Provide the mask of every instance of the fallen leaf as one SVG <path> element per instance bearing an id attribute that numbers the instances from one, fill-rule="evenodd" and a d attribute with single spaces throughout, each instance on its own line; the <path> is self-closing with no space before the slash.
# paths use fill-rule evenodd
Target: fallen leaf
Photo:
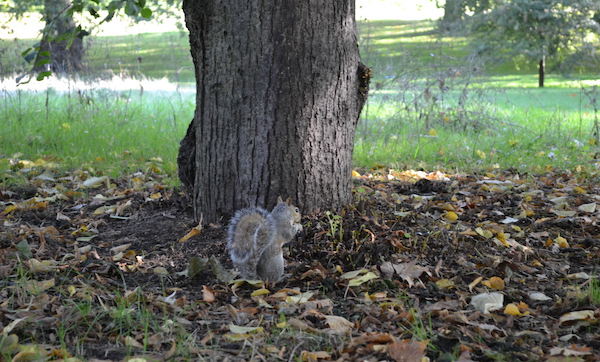
<path id="1" fill-rule="evenodd" d="M 594 310 L 583 310 L 579 311 L 576 311 L 567 313 L 562 315 L 559 319 L 559 324 L 562 324 L 567 322 L 571 322 L 585 320 L 594 320 L 596 319 L 594 315 Z"/>
<path id="2" fill-rule="evenodd" d="M 201 233 L 202 227 L 203 226 L 199 225 L 190 230 L 187 234 L 180 238 L 179 241 L 181 243 L 186 241 L 193 237 L 198 235 Z"/>
<path id="3" fill-rule="evenodd" d="M 530 299 L 537 301 L 548 301 L 553 299 L 547 296 L 543 293 L 539 292 L 530 292 L 528 295 Z"/>
<path id="4" fill-rule="evenodd" d="M 498 277 L 491 277 L 490 279 L 482 282 L 482 284 L 490 288 L 498 290 L 502 290 L 506 287 L 505 286 L 504 280 Z"/>
<path id="5" fill-rule="evenodd" d="M 88 188 L 95 188 L 101 186 L 104 182 L 108 180 L 108 176 L 102 176 L 100 177 L 91 177 L 85 180 L 82 184 L 83 187 Z"/>
<path id="6" fill-rule="evenodd" d="M 202 288 L 203 301 L 209 303 L 214 303 L 216 300 L 213 290 L 205 285 L 203 285 Z"/>
<path id="7" fill-rule="evenodd" d="M 325 318 L 326 322 L 329 327 L 328 333 L 336 335 L 346 335 L 350 333 L 354 327 L 354 323 L 353 323 L 342 317 L 338 316 L 330 315 L 326 315 Z"/>
<path id="8" fill-rule="evenodd" d="M 583 204 L 578 207 L 578 210 L 589 213 L 594 213 L 596 209 L 596 203 L 590 203 L 586 204 Z"/>
<path id="9" fill-rule="evenodd" d="M 449 211 L 445 213 L 444 216 L 445 219 L 450 222 L 454 222 L 458 219 L 458 215 L 453 211 Z"/>
<path id="10" fill-rule="evenodd" d="M 359 277 L 351 279 L 349 282 L 349 286 L 351 287 L 358 286 L 362 285 L 362 284 L 374 279 L 377 279 L 378 277 L 375 273 L 371 272 L 369 272 Z"/>
<path id="11" fill-rule="evenodd" d="M 518 307 L 514 303 L 510 303 L 508 304 L 507 304 L 504 310 L 504 313 L 507 314 L 514 316 L 521 316 L 523 315 L 520 311 Z"/>
<path id="12" fill-rule="evenodd" d="M 469 287 L 469 291 L 473 292 L 472 291 L 472 289 L 483 280 L 483 277 L 479 277 L 474 280 L 474 281 L 470 283 L 468 287 Z"/>
<path id="13" fill-rule="evenodd" d="M 388 347 L 388 351 L 390 358 L 397 362 L 403 362 L 424 361 L 426 357 L 425 350 L 430 340 L 420 341 L 407 340 L 403 340 L 399 342 L 392 342 Z"/>
<path id="14" fill-rule="evenodd" d="M 488 314 L 493 311 L 501 309 L 503 306 L 503 300 L 504 296 L 500 293 L 495 292 L 491 293 L 483 293 L 472 297 L 470 304 L 485 314 Z"/>

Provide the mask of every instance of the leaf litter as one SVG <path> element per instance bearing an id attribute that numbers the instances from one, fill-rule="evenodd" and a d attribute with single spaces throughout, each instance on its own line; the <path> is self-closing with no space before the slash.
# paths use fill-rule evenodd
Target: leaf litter
<path id="1" fill-rule="evenodd" d="M 0 359 L 91 360 L 166 360 L 170 359 L 247 360 L 383 360 L 406 361 L 445 360 L 543 360 L 597 361 L 600 354 L 600 302 L 597 297 L 600 250 L 597 203 L 600 199 L 597 180 L 554 171 L 537 177 L 512 174 L 464 175 L 387 170 L 354 171 L 354 203 L 341 210 L 329 210 L 303 216 L 304 233 L 285 248 L 286 276 L 277 284 L 238 280 L 225 251 L 225 223 L 203 226 L 193 221 L 188 199 L 181 192 L 165 185 L 159 167 L 150 167 L 118 181 L 79 170 L 65 176 L 34 169 L 26 171 L 27 185 L 0 186 Z"/>

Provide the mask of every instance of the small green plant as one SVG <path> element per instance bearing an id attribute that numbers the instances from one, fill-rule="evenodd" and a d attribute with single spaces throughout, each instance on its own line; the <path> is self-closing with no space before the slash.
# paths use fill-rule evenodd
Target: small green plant
<path id="1" fill-rule="evenodd" d="M 597 276 L 593 276 L 590 280 L 589 282 L 588 291 L 588 296 L 590 303 L 591 304 L 595 306 L 600 306 L 600 281 Z"/>
<path id="2" fill-rule="evenodd" d="M 430 341 L 435 334 L 433 324 L 431 318 L 431 314 L 427 315 L 426 321 L 419 312 L 413 308 L 409 310 L 414 321 L 411 325 L 411 329 L 408 331 L 412 334 L 413 338 L 419 341 Z M 428 347 L 440 352 L 439 348 L 429 342 L 428 343 Z"/>
<path id="3" fill-rule="evenodd" d="M 337 234 L 337 240 L 341 243 L 343 240 L 343 233 L 344 233 L 342 225 L 342 215 L 333 214 L 329 211 L 326 211 L 325 213 L 327 217 L 329 225 L 329 230 L 327 234 L 335 241 Z"/>

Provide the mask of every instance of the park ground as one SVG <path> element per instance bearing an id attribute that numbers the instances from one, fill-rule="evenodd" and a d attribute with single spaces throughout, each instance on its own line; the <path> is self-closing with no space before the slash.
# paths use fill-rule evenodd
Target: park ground
<path id="1" fill-rule="evenodd" d="M 190 202 L 176 180 L 175 150 L 193 111 L 193 94 L 188 93 L 190 70 L 176 64 L 185 57 L 185 41 L 177 31 L 161 35 L 172 57 L 160 58 L 146 45 L 156 45 L 157 34 L 100 37 L 94 41 L 120 63 L 104 68 L 105 56 L 91 56 L 90 65 L 127 80 L 121 90 L 95 89 L 99 81 L 60 82 L 64 89 L 39 88 L 36 94 L 3 81 L 2 115 L 8 121 L 0 136 L 0 360 L 244 360 L 477 361 L 597 361 L 600 354 L 600 285 L 598 281 L 600 193 L 595 126 L 597 119 L 595 79 L 589 75 L 553 76 L 546 90 L 536 90 L 531 68 L 500 65 L 491 76 L 472 71 L 466 76 L 458 56 L 465 55 L 464 39 L 437 37 L 431 22 L 381 19 L 367 12 L 361 25 L 363 57 L 376 69 L 369 104 L 358 128 L 352 203 L 341 210 L 322 210 L 303 216 L 304 232 L 286 247 L 286 277 L 275 285 L 236 280 L 224 245 L 225 221 L 200 227 L 193 218 Z M 425 87 L 443 79 L 451 90 L 438 89 L 438 103 L 426 102 L 422 95 Z M 456 108 L 457 99 L 467 99 L 474 107 Z M 140 74 L 166 78 L 157 85 Z M 416 109 L 400 106 L 408 100 Z"/>

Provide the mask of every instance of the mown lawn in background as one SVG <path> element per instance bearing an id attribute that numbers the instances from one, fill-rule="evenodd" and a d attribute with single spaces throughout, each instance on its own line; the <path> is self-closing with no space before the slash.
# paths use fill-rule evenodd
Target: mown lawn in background
<path id="1" fill-rule="evenodd" d="M 441 36 L 435 29 L 435 23 L 430 21 L 368 21 L 359 24 L 361 31 L 361 47 L 363 58 L 373 71 L 369 101 L 364 110 L 358 127 L 354 157 L 355 164 L 362 167 L 376 165 L 400 169 L 413 168 L 468 172 L 489 171 L 511 168 L 525 172 L 541 172 L 554 168 L 578 170 L 596 167 L 595 158 L 598 151 L 598 100 L 600 93 L 596 87 L 599 83 L 594 74 L 548 75 L 545 89 L 537 88 L 537 70 L 535 62 L 489 64 L 471 54 L 466 37 Z"/>
<path id="2" fill-rule="evenodd" d="M 28 170 L 35 166 L 57 172 L 82 169 L 97 175 L 108 175 L 116 178 L 142 171 L 156 169 L 156 173 L 171 175 L 171 179 L 163 182 L 177 185 L 177 147 L 191 119 L 195 104 L 193 94 L 187 93 L 148 91 L 143 93 L 138 90 L 128 91 L 102 90 L 64 93 L 50 90 L 34 94 L 24 91 L 2 94 L 2 116 L 5 120 L 0 125 L 0 171 L 6 171 L 4 182 L 19 182 L 19 169 Z"/>
<path id="3" fill-rule="evenodd" d="M 513 168 L 526 172 L 540 172 L 550 168 L 577 169 L 596 166 L 598 105 L 593 104 L 598 96 L 595 77 L 585 74 L 549 75 L 546 89 L 536 89 L 535 64 L 518 64 L 518 71 L 513 63 L 485 64 L 476 57 L 469 57 L 468 40 L 462 37 L 438 36 L 433 21 L 365 21 L 359 23 L 362 58 L 373 70 L 370 95 L 358 127 L 354 157 L 355 166 L 365 168 L 381 165 L 385 167 L 470 172 Z M 12 169 L 12 175 L 18 174 L 15 160 L 24 160 L 61 169 L 86 168 L 118 177 L 162 160 L 160 164 L 176 183 L 176 157 L 178 145 L 193 114 L 195 100 L 192 94 L 177 92 L 149 92 L 142 82 L 154 78 L 164 78 L 180 87 L 193 87 L 194 77 L 187 36 L 180 32 L 90 37 L 86 62 L 88 69 L 79 76 L 93 88 L 94 77 L 140 81 L 133 91 L 99 89 L 80 91 L 74 86 L 62 92 L 47 90 L 30 93 L 25 85 L 17 91 L 7 85 L 11 79 L 2 84 L 1 114 L 5 121 L 0 124 L 0 169 Z M 1 62 L 5 77 L 19 74 L 20 51 L 30 45 L 33 39 L 0 41 Z M 432 99 L 426 100 L 425 89 L 430 91 Z"/>

